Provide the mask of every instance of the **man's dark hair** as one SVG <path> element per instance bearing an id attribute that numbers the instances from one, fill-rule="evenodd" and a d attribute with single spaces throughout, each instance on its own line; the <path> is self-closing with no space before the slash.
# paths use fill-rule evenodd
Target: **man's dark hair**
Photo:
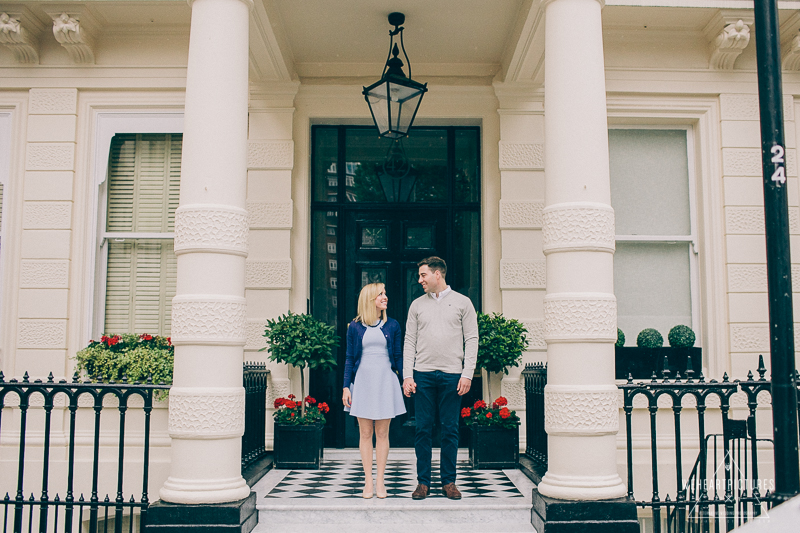
<path id="1" fill-rule="evenodd" d="M 430 270 L 435 271 L 439 271 L 444 278 L 447 272 L 447 266 L 444 260 L 439 257 L 435 256 L 431 256 L 424 259 L 418 262 L 417 267 L 428 266 Z"/>

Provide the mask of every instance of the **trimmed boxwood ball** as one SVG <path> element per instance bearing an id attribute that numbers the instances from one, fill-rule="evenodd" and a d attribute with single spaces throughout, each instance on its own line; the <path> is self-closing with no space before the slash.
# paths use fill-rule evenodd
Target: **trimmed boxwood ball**
<path id="1" fill-rule="evenodd" d="M 696 340 L 696 336 L 692 329 L 684 325 L 676 325 L 668 332 L 668 342 L 671 347 L 689 348 L 694 346 Z"/>
<path id="2" fill-rule="evenodd" d="M 637 338 L 637 346 L 641 348 L 661 348 L 663 345 L 663 336 L 655 328 L 646 328 L 640 332 Z"/>
<path id="3" fill-rule="evenodd" d="M 620 347 L 624 346 L 625 342 L 625 336 L 621 329 L 617 328 L 617 340 L 615 344 L 615 346 Z"/>

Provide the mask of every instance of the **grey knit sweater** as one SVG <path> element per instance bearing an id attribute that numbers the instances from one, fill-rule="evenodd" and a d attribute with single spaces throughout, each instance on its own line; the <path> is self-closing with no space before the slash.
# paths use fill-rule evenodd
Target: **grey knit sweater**
<path id="1" fill-rule="evenodd" d="M 413 377 L 413 370 L 426 372 L 438 370 L 449 373 L 458 373 L 465 378 L 472 379 L 476 365 L 478 345 L 478 328 L 476 311 L 469 298 L 454 291 L 451 291 L 438 300 L 429 294 L 424 294 L 412 302 L 408 313 L 404 349 L 403 378 Z"/>

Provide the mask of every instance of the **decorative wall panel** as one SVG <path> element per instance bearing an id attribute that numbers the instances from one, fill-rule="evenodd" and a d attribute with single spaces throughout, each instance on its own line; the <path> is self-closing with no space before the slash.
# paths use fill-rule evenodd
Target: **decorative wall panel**
<path id="1" fill-rule="evenodd" d="M 68 288 L 69 284 L 69 261 L 65 260 L 50 261 L 22 260 L 20 270 L 20 288 Z"/>
<path id="2" fill-rule="evenodd" d="M 767 324 L 749 325 L 733 324 L 730 326 L 731 336 L 731 351 L 736 352 L 762 352 L 769 351 L 770 347 L 769 342 L 769 329 Z"/>
<path id="3" fill-rule="evenodd" d="M 250 141 L 248 144 L 248 169 L 284 169 L 289 170 L 293 168 L 294 146 L 292 141 Z"/>
<path id="4" fill-rule="evenodd" d="M 292 229 L 292 216 L 293 204 L 291 200 L 286 202 L 266 203 L 247 203 L 248 219 L 248 224 L 251 229 Z"/>
<path id="5" fill-rule="evenodd" d="M 545 261 L 523 261 L 501 260 L 500 267 L 500 285 L 501 289 L 545 289 Z"/>
<path id="6" fill-rule="evenodd" d="M 36 88 L 29 91 L 29 105 L 28 112 L 35 115 L 46 114 L 77 114 L 77 89 L 50 89 Z"/>
<path id="7" fill-rule="evenodd" d="M 26 170 L 73 170 L 74 166 L 74 153 L 75 145 L 70 143 L 29 143 L 27 147 Z"/>
<path id="8" fill-rule="evenodd" d="M 36 320 L 20 319 L 18 323 L 17 344 L 17 348 L 39 348 L 43 349 L 50 348 L 55 349 L 62 348 L 66 348 L 66 320 Z"/>
<path id="9" fill-rule="evenodd" d="M 723 148 L 723 172 L 725 176 L 762 176 L 760 149 L 736 148 Z"/>
<path id="10" fill-rule="evenodd" d="M 500 229 L 540 229 L 542 226 L 542 211 L 545 205 L 540 201 L 519 202 L 500 200 Z"/>
<path id="11" fill-rule="evenodd" d="M 501 141 L 499 143 L 499 162 L 501 170 L 540 170 L 544 169 L 544 144 L 512 143 Z"/>
<path id="12" fill-rule="evenodd" d="M 70 229 L 71 221 L 71 210 L 72 204 L 69 202 L 25 202 L 24 206 L 23 225 L 23 229 Z"/>
<path id="13" fill-rule="evenodd" d="M 249 289 L 291 289 L 291 260 L 287 260 L 269 261 L 246 261 L 246 267 L 245 286 Z"/>

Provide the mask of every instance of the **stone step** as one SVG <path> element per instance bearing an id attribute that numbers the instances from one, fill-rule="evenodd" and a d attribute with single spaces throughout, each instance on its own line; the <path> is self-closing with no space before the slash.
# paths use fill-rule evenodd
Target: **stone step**
<path id="1" fill-rule="evenodd" d="M 495 471 L 472 471 L 459 469 L 464 497 L 457 501 L 448 500 L 436 492 L 423 501 L 411 500 L 410 493 L 414 486 L 413 456 L 393 449 L 387 471 L 387 484 L 392 467 L 395 484 L 389 498 L 365 500 L 357 496 L 351 482 L 361 463 L 352 451 L 327 454 L 328 470 L 312 471 L 271 471 L 253 487 L 258 495 L 256 506 L 260 517 L 254 533 L 280 532 L 289 533 L 375 533 L 376 527 L 383 533 L 498 533 L 536 532 L 531 523 L 531 490 L 534 484 L 518 470 Z M 398 478 L 403 478 L 402 489 L 397 486 Z"/>

